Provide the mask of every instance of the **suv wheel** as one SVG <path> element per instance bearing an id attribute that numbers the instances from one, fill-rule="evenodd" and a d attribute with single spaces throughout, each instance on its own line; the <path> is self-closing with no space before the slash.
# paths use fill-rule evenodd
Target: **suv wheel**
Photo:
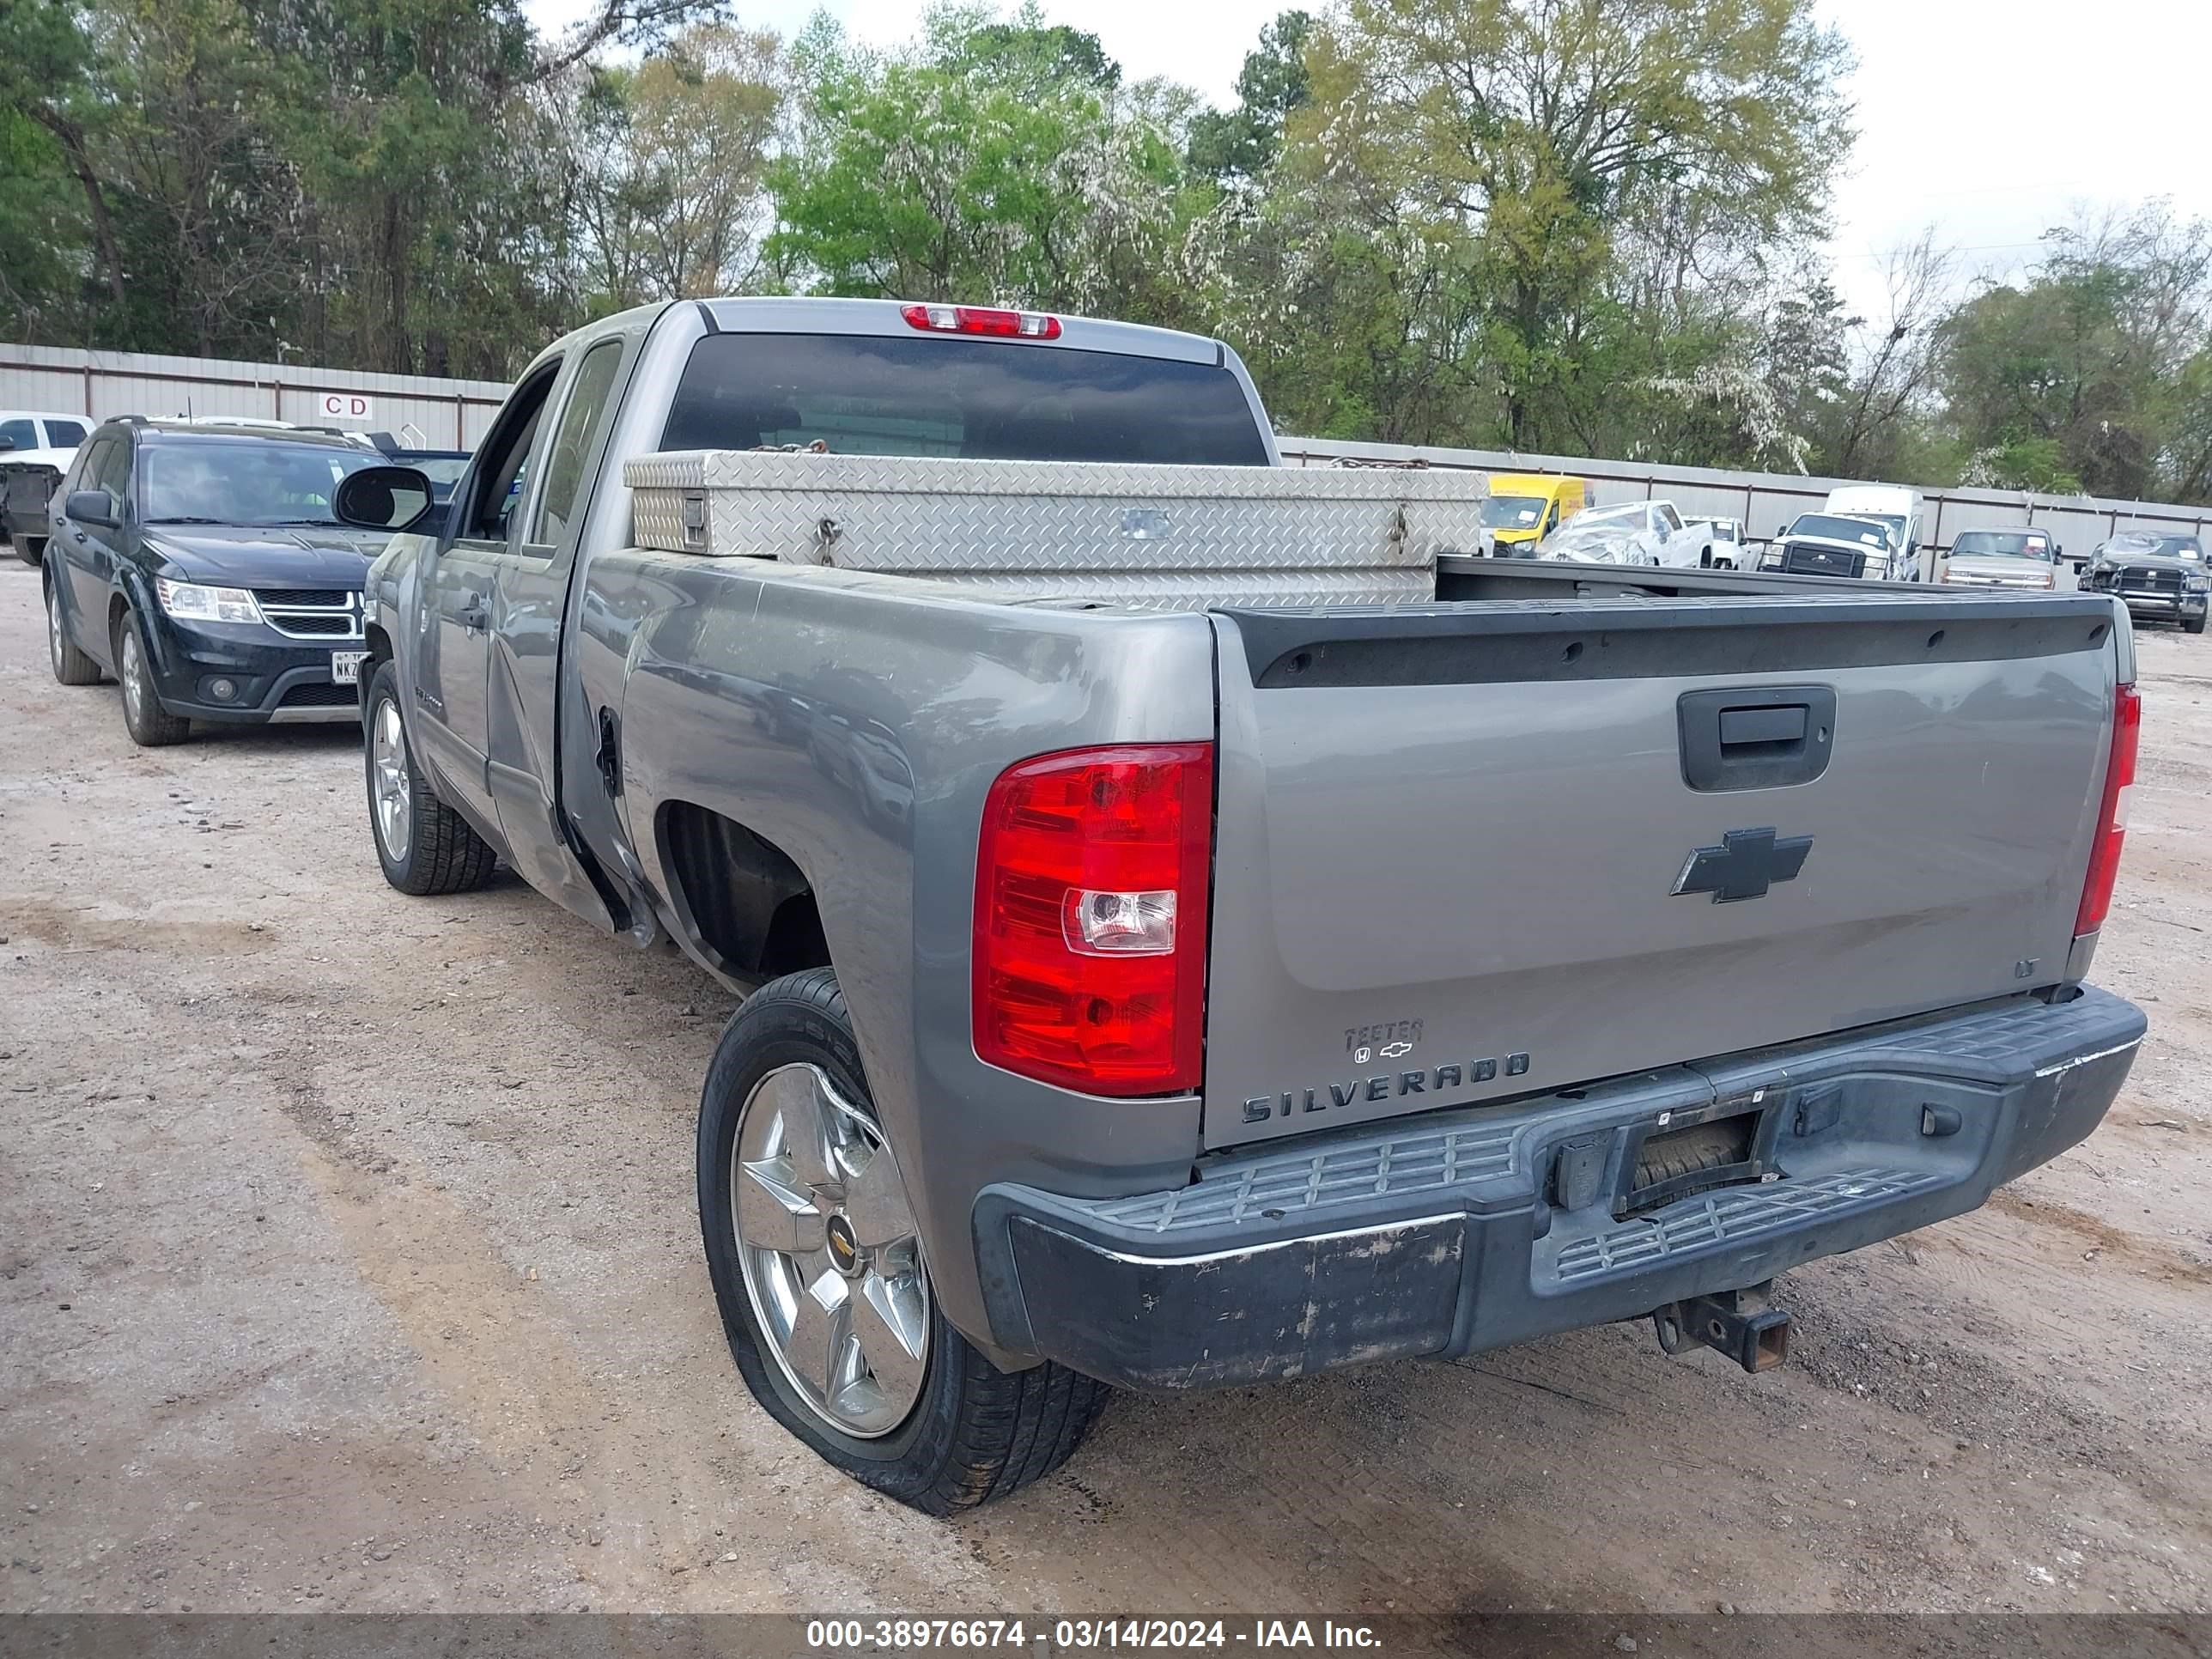
<path id="1" fill-rule="evenodd" d="M 183 742 L 190 734 L 190 720 L 170 713 L 162 703 L 154 684 L 141 633 L 133 613 L 126 610 L 118 616 L 115 626 L 114 659 L 121 688 L 125 727 L 134 742 L 143 747 L 163 746 Z"/>
<path id="2" fill-rule="evenodd" d="M 43 584 L 51 664 L 56 681 L 66 685 L 87 685 L 97 684 L 102 677 L 98 665 L 88 654 L 77 648 L 70 638 L 67 622 L 62 612 L 56 577 L 49 574 Z"/>
<path id="3" fill-rule="evenodd" d="M 1101 1383 L 1053 1364 L 1002 1373 L 949 1324 L 936 1304 L 905 1186 L 869 1096 L 848 1015 L 833 970 L 823 967 L 775 980 L 752 994 L 725 1029 L 702 1092 L 698 1141 L 698 1203 L 710 1276 L 735 1360 L 751 1393 L 771 1416 L 833 1466 L 886 1495 L 929 1513 L 945 1515 L 1010 1492 L 1056 1468 L 1080 1443 L 1109 1391 Z"/>
<path id="4" fill-rule="evenodd" d="M 379 860 L 389 884 L 411 896 L 446 895 L 482 887 L 495 872 L 496 853 L 455 810 L 440 799 L 413 758 L 400 708 L 396 672 L 389 659 L 379 663 L 370 682 L 363 750 L 369 815 Z"/>
<path id="5" fill-rule="evenodd" d="M 9 538 L 13 551 L 21 562 L 34 568 L 40 567 L 43 562 L 46 538 L 24 535 L 11 535 Z"/>

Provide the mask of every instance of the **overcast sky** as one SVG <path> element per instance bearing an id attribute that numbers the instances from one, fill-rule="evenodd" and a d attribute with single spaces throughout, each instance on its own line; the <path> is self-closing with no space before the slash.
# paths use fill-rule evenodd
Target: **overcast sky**
<path id="1" fill-rule="evenodd" d="M 2076 205 L 2131 204 L 2148 196 L 2167 195 L 2185 214 L 2212 216 L 2212 6 L 2199 0 L 1820 0 L 1823 11 L 1850 37 L 1860 64 L 1850 85 L 1861 137 L 1836 198 L 1834 257 L 1838 282 L 1852 304 L 1870 309 L 1881 303 L 1883 254 L 1931 223 L 1970 273 L 2016 271 L 2045 228 L 2069 219 Z M 1292 0 L 1042 0 L 1048 18 L 1094 32 L 1132 78 L 1170 76 L 1226 106 L 1243 58 L 1262 25 Z M 913 0 L 737 0 L 741 21 L 791 35 L 817 9 L 827 9 L 861 40 L 891 45 L 916 33 L 922 6 Z M 525 0 L 540 27 L 558 28 L 584 12 L 587 0 Z"/>

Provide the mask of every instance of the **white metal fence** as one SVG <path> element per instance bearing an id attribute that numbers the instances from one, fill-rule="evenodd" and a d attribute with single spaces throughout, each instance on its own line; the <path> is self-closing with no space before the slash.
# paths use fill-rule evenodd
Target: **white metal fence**
<path id="1" fill-rule="evenodd" d="M 82 412 L 91 416 L 213 414 L 258 416 L 366 430 L 411 428 L 426 447 L 473 447 L 508 389 L 498 382 L 349 372 L 315 367 L 0 344 L 0 407 Z M 1431 466 L 1502 471 L 1564 472 L 1587 480 L 1600 506 L 1653 497 L 1671 499 L 1688 515 L 1737 518 L 1754 537 L 1770 534 L 1796 514 L 1819 507 L 1830 489 L 1854 481 L 1493 451 L 1399 446 L 1287 436 L 1279 441 L 1286 462 L 1324 466 L 1342 459 L 1425 459 Z M 2122 528 L 2203 533 L 2212 530 L 2212 507 L 1955 488 L 1926 489 L 1925 541 L 1944 548 L 1960 530 L 2033 523 L 2051 530 L 2062 545 L 2080 555 Z M 356 399 L 367 399 L 367 414 L 355 414 Z"/>
<path id="2" fill-rule="evenodd" d="M 503 383 L 336 370 L 301 364 L 276 364 L 0 343 L 0 408 L 83 414 L 99 420 L 131 414 L 155 416 L 216 415 L 277 419 L 304 424 L 401 433 L 424 447 L 474 447 L 508 390 Z"/>

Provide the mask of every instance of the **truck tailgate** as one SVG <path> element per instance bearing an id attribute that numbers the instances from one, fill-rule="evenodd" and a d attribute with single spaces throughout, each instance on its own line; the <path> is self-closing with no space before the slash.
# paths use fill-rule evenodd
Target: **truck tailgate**
<path id="1" fill-rule="evenodd" d="M 1221 736 L 1203 1128 L 1212 1147 L 1575 1085 L 2017 992 L 2062 978 L 2093 839 L 2117 676 L 2110 604 L 2092 599 L 1883 595 L 1446 605 L 1390 613 L 1217 612 Z"/>

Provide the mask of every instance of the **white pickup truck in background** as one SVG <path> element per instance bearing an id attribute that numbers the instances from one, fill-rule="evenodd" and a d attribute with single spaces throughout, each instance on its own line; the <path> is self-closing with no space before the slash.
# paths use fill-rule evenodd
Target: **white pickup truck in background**
<path id="1" fill-rule="evenodd" d="M 1695 567 L 1699 563 L 1698 542 L 1674 501 L 1656 499 L 1583 511 L 1543 540 L 1537 556 L 1560 561 L 1662 567 Z"/>

